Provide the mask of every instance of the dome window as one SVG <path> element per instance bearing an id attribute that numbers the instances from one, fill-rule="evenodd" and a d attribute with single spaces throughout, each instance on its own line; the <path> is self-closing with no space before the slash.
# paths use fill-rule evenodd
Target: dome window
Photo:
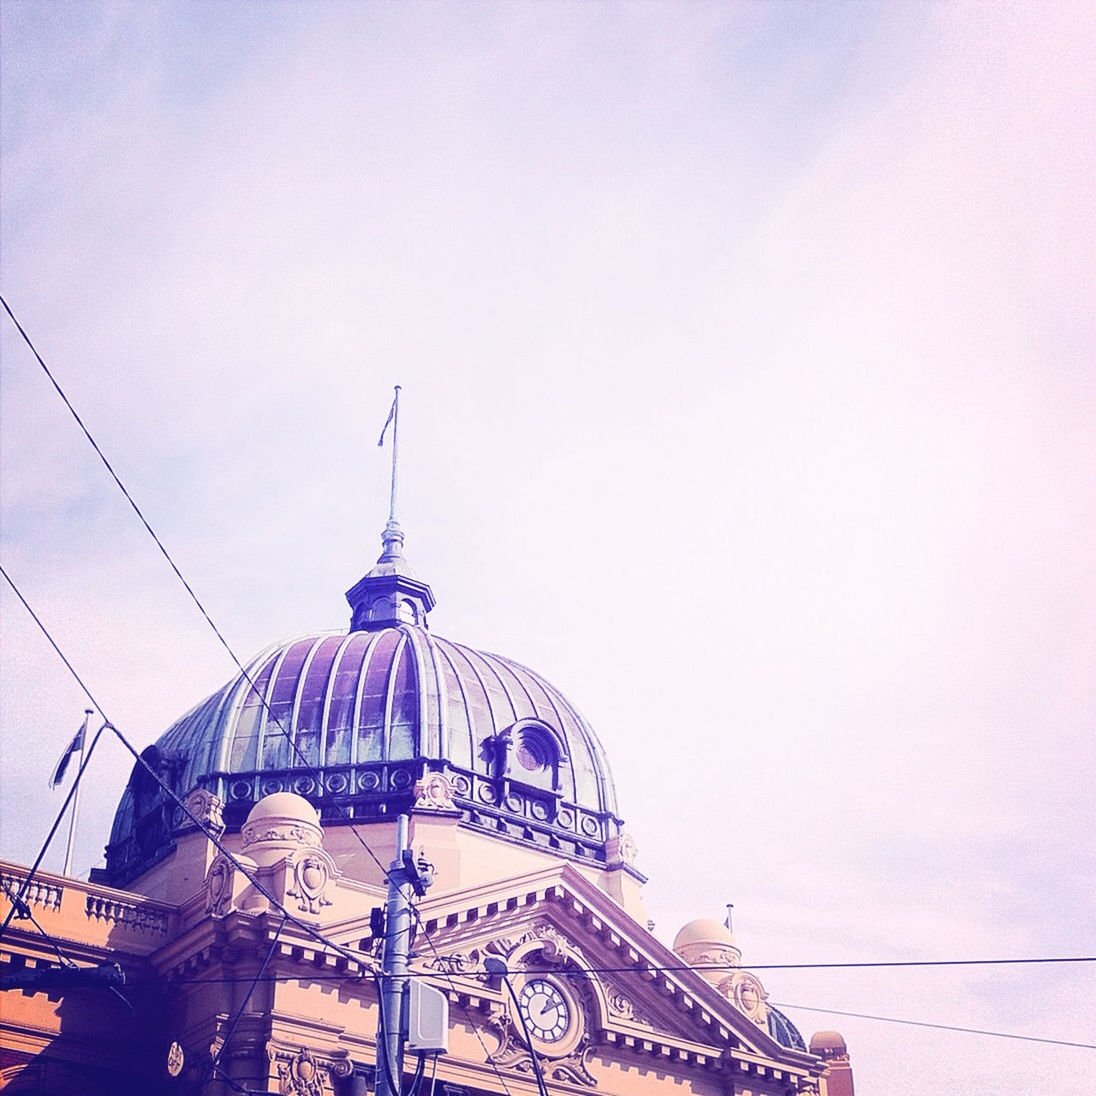
<path id="1" fill-rule="evenodd" d="M 559 781 L 558 774 L 560 761 L 563 757 L 563 752 L 555 734 L 549 726 L 533 719 L 527 719 L 515 724 L 511 729 L 513 744 L 512 760 L 509 769 L 512 778 L 546 790 L 557 790 Z"/>

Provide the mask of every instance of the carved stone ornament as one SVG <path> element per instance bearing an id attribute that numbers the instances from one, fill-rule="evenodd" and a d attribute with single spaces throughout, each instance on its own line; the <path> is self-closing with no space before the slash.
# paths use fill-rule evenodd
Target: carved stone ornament
<path id="1" fill-rule="evenodd" d="M 263 818 L 258 824 L 246 825 L 243 829 L 243 848 L 247 849 L 256 844 L 271 843 L 304 846 L 314 846 L 319 844 L 318 836 L 313 829 L 298 822 L 272 823 Z"/>
<path id="2" fill-rule="evenodd" d="M 635 865 L 638 853 L 637 845 L 630 834 L 623 832 L 607 841 L 606 846 L 607 863 L 611 868 L 623 865 L 631 867 Z"/>
<path id="3" fill-rule="evenodd" d="M 739 1011 L 761 1028 L 767 1028 L 769 1013 L 767 1002 L 768 995 L 759 979 L 751 973 L 739 970 L 719 984 L 717 988 L 724 996 L 729 998 Z"/>
<path id="4" fill-rule="evenodd" d="M 208 870 L 206 878 L 206 898 L 205 913 L 217 918 L 226 916 L 235 907 L 233 902 L 236 867 L 232 860 L 222 854 L 215 859 Z"/>
<path id="5" fill-rule="evenodd" d="M 592 1048 L 589 1033 L 589 1019 L 585 1007 L 581 1006 L 582 1031 L 576 1043 L 569 1043 L 565 1053 L 553 1056 L 551 1046 L 538 1044 L 537 1055 L 546 1078 L 591 1087 L 597 1087 L 597 1080 L 587 1067 L 587 1059 Z M 519 1022 L 513 1020 L 508 1007 L 495 1007 L 488 1014 L 487 1026 L 500 1042 L 497 1050 L 487 1058 L 495 1066 L 535 1076 L 535 1066 Z"/>
<path id="6" fill-rule="evenodd" d="M 289 863 L 290 877 L 286 895 L 299 899 L 299 910 L 311 914 L 318 914 L 323 906 L 332 905 L 326 893 L 332 880 L 338 873 L 332 859 L 325 851 L 318 849 L 306 849 L 294 856 Z"/>
<path id="7" fill-rule="evenodd" d="M 650 1020 L 636 1008 L 632 1000 L 617 989 L 607 987 L 606 995 L 610 1014 L 615 1017 L 625 1021 L 650 1027 L 653 1026 Z"/>
<path id="8" fill-rule="evenodd" d="M 222 799 L 205 789 L 200 788 L 193 791 L 186 800 L 186 807 L 208 833 L 219 839 L 223 835 L 225 828 L 222 814 L 224 803 Z"/>
<path id="9" fill-rule="evenodd" d="M 435 772 L 425 774 L 415 785 L 414 790 L 415 797 L 414 810 L 425 810 L 452 811 L 457 809 L 454 798 L 456 791 L 455 783 L 446 774 Z"/>
<path id="10" fill-rule="evenodd" d="M 305 1047 L 294 1052 L 284 1047 L 268 1043 L 267 1054 L 276 1067 L 279 1081 L 279 1092 L 285 1096 L 322 1096 L 329 1091 L 333 1079 L 349 1076 L 354 1070 L 349 1058 L 317 1056 Z"/>

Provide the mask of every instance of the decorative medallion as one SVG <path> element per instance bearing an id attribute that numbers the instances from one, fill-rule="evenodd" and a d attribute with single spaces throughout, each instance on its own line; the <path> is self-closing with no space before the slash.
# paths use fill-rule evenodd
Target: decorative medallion
<path id="1" fill-rule="evenodd" d="M 407 788 L 412 782 L 412 778 L 411 773 L 404 769 L 397 769 L 391 773 L 389 778 L 390 786 L 395 790 L 401 790 Z"/>
<path id="2" fill-rule="evenodd" d="M 732 976 L 719 983 L 718 990 L 732 1001 L 736 1008 L 759 1027 L 767 1029 L 770 1010 L 766 1002 L 768 995 L 759 979 L 749 971 L 737 970 Z"/>
<path id="3" fill-rule="evenodd" d="M 325 783 L 327 790 L 333 794 L 340 794 L 346 791 L 348 784 L 348 776 L 344 773 L 337 773 L 328 777 Z"/>
<path id="4" fill-rule="evenodd" d="M 636 1008 L 631 999 L 617 989 L 607 987 L 607 998 L 610 1014 L 622 1020 L 647 1026 L 653 1026 L 650 1020 Z"/>
<path id="5" fill-rule="evenodd" d="M 453 780 L 443 773 L 433 772 L 427 774 L 415 784 L 414 793 L 416 797 L 414 808 L 418 810 L 432 810 L 451 811 L 456 809 L 454 798 L 456 787 Z"/>
<path id="6" fill-rule="evenodd" d="M 248 800 L 251 798 L 252 788 L 251 782 L 246 780 L 240 780 L 232 783 L 230 793 L 234 800 Z"/>
<path id="7" fill-rule="evenodd" d="M 299 909 L 310 914 L 318 914 L 321 908 L 332 904 L 326 893 L 332 877 L 336 874 L 334 863 L 329 855 L 321 850 L 309 850 L 297 855 L 292 862 L 291 871 L 291 884 L 286 891 L 287 895 L 299 899 Z"/>
<path id="8" fill-rule="evenodd" d="M 166 1068 L 169 1075 L 173 1078 L 178 1077 L 182 1071 L 185 1061 L 185 1057 L 183 1049 L 177 1041 L 173 1041 L 169 1047 L 166 1062 Z"/>
<path id="9" fill-rule="evenodd" d="M 206 875 L 206 896 L 205 913 L 218 919 L 225 916 L 233 909 L 233 892 L 236 867 L 234 862 L 222 854 L 215 858 Z"/>

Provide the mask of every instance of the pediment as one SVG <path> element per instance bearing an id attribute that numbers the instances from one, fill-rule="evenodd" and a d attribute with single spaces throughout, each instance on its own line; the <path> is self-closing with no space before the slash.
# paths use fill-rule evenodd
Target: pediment
<path id="1" fill-rule="evenodd" d="M 488 1047 L 496 1066 L 529 1069 L 527 1045 L 512 995 L 499 980 L 484 974 L 492 959 L 504 961 L 518 995 L 533 981 L 557 988 L 566 1005 L 560 1010 L 577 1022 L 545 1034 L 537 1049 L 557 1079 L 592 1086 L 597 1057 L 656 1059 L 685 1068 L 737 1068 L 743 1063 L 776 1063 L 795 1089 L 815 1071 L 816 1059 L 781 1045 L 575 869 L 565 864 L 508 880 L 425 898 L 418 906 L 420 929 L 413 943 L 412 970 L 449 992 L 450 999 L 471 1012 L 495 1042 Z M 337 938 L 360 942 L 364 926 L 341 925 Z"/>

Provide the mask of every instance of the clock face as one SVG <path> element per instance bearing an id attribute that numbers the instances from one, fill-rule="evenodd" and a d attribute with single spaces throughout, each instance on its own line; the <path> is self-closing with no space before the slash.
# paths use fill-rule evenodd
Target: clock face
<path id="1" fill-rule="evenodd" d="M 570 1026 L 571 1012 L 568 1002 L 555 985 L 543 979 L 531 979 L 524 984 L 519 999 L 519 1006 L 531 1036 L 545 1043 L 555 1043 L 562 1039 Z"/>

